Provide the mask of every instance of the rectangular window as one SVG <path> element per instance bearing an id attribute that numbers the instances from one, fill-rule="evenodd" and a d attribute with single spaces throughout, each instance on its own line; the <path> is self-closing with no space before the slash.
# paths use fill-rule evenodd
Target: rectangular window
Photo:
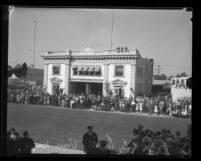
<path id="1" fill-rule="evenodd" d="M 115 66 L 115 76 L 123 76 L 123 66 Z"/>
<path id="2" fill-rule="evenodd" d="M 78 74 L 77 69 L 73 69 L 73 75 L 77 75 Z"/>
<path id="3" fill-rule="evenodd" d="M 73 68 L 73 75 L 78 75 L 78 66 L 77 65 L 73 65 L 72 70 Z"/>
<path id="4" fill-rule="evenodd" d="M 79 75 L 84 75 L 84 72 L 83 71 L 79 71 Z"/>
<path id="5" fill-rule="evenodd" d="M 96 76 L 101 76 L 101 72 L 99 70 L 97 73 L 96 71 Z"/>
<path id="6" fill-rule="evenodd" d="M 53 75 L 59 75 L 60 73 L 60 66 L 58 65 L 54 65 L 52 69 L 53 73 Z"/>
<path id="7" fill-rule="evenodd" d="M 100 66 L 90 65 L 73 65 L 73 75 L 86 76 L 101 76 L 101 68 Z"/>
<path id="8" fill-rule="evenodd" d="M 94 76 L 95 74 L 95 72 L 93 70 L 91 73 L 90 71 L 90 76 Z"/>

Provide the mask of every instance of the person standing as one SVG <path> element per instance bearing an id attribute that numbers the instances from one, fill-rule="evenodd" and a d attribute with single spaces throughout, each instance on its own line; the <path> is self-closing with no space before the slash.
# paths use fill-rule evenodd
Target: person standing
<path id="1" fill-rule="evenodd" d="M 23 133 L 23 137 L 20 139 L 19 144 L 19 153 L 22 154 L 31 154 L 31 151 L 35 146 L 33 139 L 29 138 L 29 136 L 28 131 L 24 131 Z"/>
<path id="2" fill-rule="evenodd" d="M 93 126 L 88 126 L 87 129 L 88 127 L 88 132 L 83 135 L 83 140 L 84 152 L 87 154 L 94 154 L 96 150 L 96 146 L 98 142 L 98 136 L 93 130 Z"/>
<path id="3" fill-rule="evenodd" d="M 132 98 L 131 105 L 131 112 L 135 112 L 136 110 L 136 103 L 134 99 L 135 98 Z"/>

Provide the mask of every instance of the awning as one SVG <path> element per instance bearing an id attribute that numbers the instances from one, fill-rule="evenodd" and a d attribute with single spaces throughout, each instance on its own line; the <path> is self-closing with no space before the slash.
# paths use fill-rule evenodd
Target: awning
<path id="1" fill-rule="evenodd" d="M 89 66 L 85 65 L 83 69 L 84 72 L 88 71 Z"/>
<path id="2" fill-rule="evenodd" d="M 98 72 L 102 69 L 101 68 L 100 66 L 95 66 L 95 70 L 93 71 Z"/>
<path id="3" fill-rule="evenodd" d="M 79 67 L 77 65 L 73 65 L 72 67 L 73 69 L 77 69 Z"/>
<path id="4" fill-rule="evenodd" d="M 90 72 L 94 71 L 95 66 L 89 66 L 88 72 L 89 71 Z"/>
<path id="5" fill-rule="evenodd" d="M 82 65 L 78 66 L 78 71 L 82 71 L 84 66 L 80 66 Z"/>

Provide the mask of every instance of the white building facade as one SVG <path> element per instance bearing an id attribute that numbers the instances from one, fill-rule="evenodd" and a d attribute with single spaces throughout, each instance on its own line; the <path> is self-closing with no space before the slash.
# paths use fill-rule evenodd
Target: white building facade
<path id="1" fill-rule="evenodd" d="M 92 94 L 108 96 L 111 95 L 118 95 L 128 97 L 140 94 L 151 94 L 152 88 L 153 66 L 153 59 L 146 59 L 141 57 L 139 52 L 137 49 L 131 50 L 125 50 L 121 51 L 115 50 L 110 50 L 96 51 L 88 47 L 83 50 L 79 51 L 51 51 L 45 53 L 42 57 L 44 61 L 44 87 L 48 93 L 53 94 L 56 88 L 63 89 L 64 93 L 69 94 Z"/>

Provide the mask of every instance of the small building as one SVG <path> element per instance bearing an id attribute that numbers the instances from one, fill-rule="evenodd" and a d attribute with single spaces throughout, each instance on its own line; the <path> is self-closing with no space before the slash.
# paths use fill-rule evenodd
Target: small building
<path id="1" fill-rule="evenodd" d="M 153 79 L 152 92 L 152 94 L 169 93 L 170 92 L 170 88 L 169 86 L 169 90 L 165 90 L 165 88 L 168 89 L 166 88 L 168 83 L 169 85 L 170 83 L 170 81 L 168 80 L 159 80 Z"/>
<path id="2" fill-rule="evenodd" d="M 82 93 L 87 94 L 92 94 L 108 96 L 109 95 L 116 95 L 128 97 L 140 94 L 151 94 L 152 90 L 153 64 L 153 59 L 142 58 L 138 50 L 136 49 L 128 50 L 128 48 L 124 48 L 113 50 L 108 50 L 96 51 L 88 47 L 84 49 L 79 51 L 66 50 L 68 51 L 49 51 L 45 53 L 42 57 L 44 61 L 44 87 L 48 93 L 53 94 L 55 91 L 55 89 L 63 89 L 64 93 L 69 94 L 78 94 Z"/>
<path id="3" fill-rule="evenodd" d="M 192 77 L 191 76 L 187 76 L 185 77 L 179 77 L 181 78 L 173 77 L 171 80 L 171 89 L 172 99 L 175 101 L 185 99 L 191 101 L 192 96 L 192 92 L 191 81 Z"/>
<path id="4" fill-rule="evenodd" d="M 44 73 L 43 69 L 34 68 L 28 67 L 28 70 L 26 78 L 23 79 L 24 81 L 31 85 L 43 85 L 43 75 Z"/>
<path id="5" fill-rule="evenodd" d="M 30 85 L 36 85 L 40 86 L 43 85 L 43 76 L 44 72 L 43 69 L 40 69 L 28 67 L 27 70 L 27 76 L 24 78 L 19 78 L 14 75 L 16 74 L 14 74 L 9 78 L 8 79 L 8 84 L 15 84 L 21 82 L 28 83 Z"/>

